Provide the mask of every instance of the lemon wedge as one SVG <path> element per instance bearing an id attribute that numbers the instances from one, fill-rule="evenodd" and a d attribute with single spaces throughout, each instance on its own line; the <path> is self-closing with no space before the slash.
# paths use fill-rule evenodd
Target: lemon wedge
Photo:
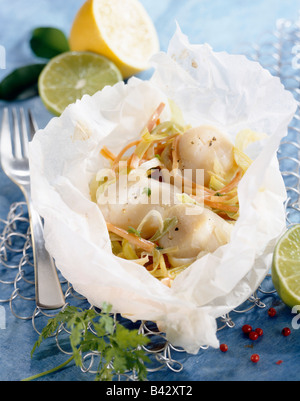
<path id="1" fill-rule="evenodd" d="M 149 60 L 151 56 L 159 51 L 159 42 L 157 32 L 151 19 L 141 3 L 137 0 L 87 0 L 81 8 L 74 19 L 69 38 L 70 49 L 74 51 L 91 51 L 102 55 L 114 62 L 121 72 L 124 79 L 149 68 Z"/>

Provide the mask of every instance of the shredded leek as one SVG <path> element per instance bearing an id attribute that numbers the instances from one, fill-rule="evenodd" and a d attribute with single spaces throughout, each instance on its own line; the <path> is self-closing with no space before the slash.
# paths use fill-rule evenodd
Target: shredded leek
<path id="1" fill-rule="evenodd" d="M 150 142 L 143 141 L 139 144 L 138 144 L 134 152 L 135 155 L 140 159 L 142 159 L 144 155 L 147 151 L 149 148 L 151 144 Z M 149 133 L 147 130 L 146 133 Z"/>
<path id="2" fill-rule="evenodd" d="M 162 229 L 158 229 L 156 233 L 150 239 L 150 241 L 156 241 L 160 239 L 168 232 L 178 224 L 178 220 L 175 216 L 172 218 L 168 218 L 164 220 Z"/>
<path id="3" fill-rule="evenodd" d="M 138 259 L 138 257 L 133 247 L 127 240 L 123 239 L 122 244 L 122 252 L 124 256 L 125 259 L 132 260 Z"/>
<path id="4" fill-rule="evenodd" d="M 209 186 L 211 190 L 217 191 L 221 190 L 226 184 L 226 182 L 224 179 L 224 178 L 212 173 L 210 173 L 211 175 Z"/>
<path id="5" fill-rule="evenodd" d="M 172 279 L 176 278 L 177 276 L 190 266 L 190 264 L 185 264 L 187 265 L 182 265 L 177 267 L 171 268 L 168 269 L 168 276 Z"/>
<path id="6" fill-rule="evenodd" d="M 168 99 L 168 101 L 171 113 L 171 121 L 177 125 L 182 126 L 182 127 L 185 126 L 185 123 L 182 112 L 180 108 L 172 99 Z"/>
<path id="7" fill-rule="evenodd" d="M 141 233 L 145 224 L 150 220 L 155 220 L 159 226 L 159 230 L 163 230 L 164 224 L 161 214 L 156 210 L 150 210 L 142 220 L 137 229 L 137 231 Z"/>
<path id="8" fill-rule="evenodd" d="M 120 242 L 118 241 L 111 241 L 112 249 L 113 254 L 116 255 L 120 254 L 122 251 L 122 246 Z"/>
<path id="9" fill-rule="evenodd" d="M 188 194 L 184 193 L 180 194 L 176 194 L 176 197 L 179 202 L 183 204 L 191 204 L 200 206 L 204 206 L 202 205 L 194 199 L 189 196 Z"/>
<path id="10" fill-rule="evenodd" d="M 236 137 L 235 143 L 235 147 L 239 149 L 240 151 L 244 152 L 247 147 L 252 143 L 265 139 L 268 136 L 264 133 L 260 133 L 253 131 L 249 129 L 246 129 L 239 131 Z"/>
<path id="11" fill-rule="evenodd" d="M 238 148 L 236 147 L 235 146 L 233 150 L 234 154 L 234 159 L 237 165 L 245 172 L 246 172 L 248 168 L 249 168 L 253 161 L 242 151 Z"/>
<path id="12" fill-rule="evenodd" d="M 167 139 L 170 135 L 178 134 L 182 135 L 184 132 L 184 128 L 170 121 L 160 123 L 150 134 L 147 130 L 142 136 L 143 141 L 150 142 L 150 143 L 154 141 Z"/>

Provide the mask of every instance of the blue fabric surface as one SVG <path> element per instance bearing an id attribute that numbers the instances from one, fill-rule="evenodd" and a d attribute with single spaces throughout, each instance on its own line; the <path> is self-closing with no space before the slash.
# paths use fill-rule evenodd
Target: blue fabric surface
<path id="1" fill-rule="evenodd" d="M 183 370 L 178 374 L 166 368 L 158 372 L 149 374 L 149 380 L 176 381 L 180 380 L 205 381 L 259 381 L 263 380 L 276 381 L 298 381 L 300 377 L 300 330 L 293 328 L 290 337 L 283 337 L 281 333 L 282 328 L 287 326 L 292 328 L 292 320 L 297 317 L 281 302 L 276 293 L 263 295 L 259 293 L 261 300 L 266 304 L 266 308 L 256 307 L 245 313 L 235 313 L 232 317 L 236 326 L 232 328 L 227 327 L 219 332 L 220 342 L 228 345 L 229 349 L 226 354 L 214 349 L 201 350 L 198 355 L 192 356 L 185 353 L 175 353 L 173 358 L 183 363 Z M 177 21 L 192 43 L 208 43 L 216 50 L 234 51 L 245 42 L 259 43 L 266 32 L 274 29 L 278 20 L 283 18 L 293 21 L 297 20 L 300 7 L 300 0 L 141 0 L 154 22 L 157 29 L 162 50 L 166 50 L 170 39 L 174 33 Z M 31 30 L 38 26 L 55 26 L 63 30 L 68 34 L 73 18 L 84 0 L 32 0 L 24 5 L 24 0 L 0 0 L 0 44 L 6 49 L 6 70 L 0 69 L 0 80 L 14 68 L 37 60 L 30 50 L 28 43 Z M 0 380 L 19 380 L 53 367 L 65 361 L 66 357 L 56 347 L 54 341 L 46 343 L 31 360 L 30 353 L 37 336 L 32 327 L 31 320 L 19 320 L 10 312 L 9 305 L 4 304 L 6 315 L 6 328 L 0 327 Z M 0 219 L 6 219 L 11 203 L 22 200 L 22 195 L 0 169 Z M 42 379 L 50 381 L 81 381 L 94 380 L 91 376 L 83 373 L 72 364 L 70 367 Z M 32 109 L 40 127 L 44 127 L 52 116 L 46 111 L 39 97 L 17 102 Z M 246 323 L 264 329 L 264 335 L 253 344 L 242 332 L 241 328 Z M 270 306 L 275 306 L 278 312 L 276 318 L 270 318 L 266 312 Z M 259 353 L 261 360 L 256 364 L 251 363 L 250 356 L 254 353 Z M 8 104 L 0 101 L 0 122 L 3 107 Z M 146 79 L 149 75 L 149 71 L 139 75 Z M 268 278 L 266 286 L 272 289 L 272 284 Z M 30 313 L 32 309 L 31 305 L 24 313 Z M 5 294 L 0 293 L 0 299 L 4 298 Z"/>

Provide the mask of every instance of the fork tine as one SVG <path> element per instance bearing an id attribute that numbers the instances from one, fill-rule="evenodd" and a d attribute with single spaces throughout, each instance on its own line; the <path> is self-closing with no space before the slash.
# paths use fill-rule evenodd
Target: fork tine
<path id="1" fill-rule="evenodd" d="M 6 155 L 11 158 L 12 156 L 12 146 L 10 130 L 9 116 L 9 112 L 8 108 L 4 108 L 3 113 L 1 130 L 0 135 L 0 148 L 2 151 L 5 150 Z"/>
<path id="2" fill-rule="evenodd" d="M 28 143 L 29 140 L 28 135 L 26 121 L 25 115 L 24 108 L 20 108 L 20 118 L 22 133 L 22 138 L 23 152 L 23 156 L 26 158 L 28 158 L 29 154 Z"/>
<path id="3" fill-rule="evenodd" d="M 13 136 L 14 150 L 14 154 L 17 159 L 21 159 L 22 157 L 21 137 L 20 132 L 17 112 L 15 108 L 12 109 L 13 125 Z"/>
<path id="4" fill-rule="evenodd" d="M 31 111 L 32 110 L 28 110 L 29 124 L 30 128 L 31 138 L 31 140 L 38 129 L 38 126 L 36 120 L 35 120 Z"/>

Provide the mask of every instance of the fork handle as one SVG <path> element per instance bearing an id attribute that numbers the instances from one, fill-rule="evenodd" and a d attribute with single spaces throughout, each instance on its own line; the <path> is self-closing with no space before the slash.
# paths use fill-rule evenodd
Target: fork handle
<path id="1" fill-rule="evenodd" d="M 45 248 L 45 244 L 44 237 L 42 219 L 33 206 L 29 190 L 25 188 L 24 194 L 27 201 L 31 232 L 32 244 L 34 260 L 35 278 L 35 283 L 36 305 L 43 309 L 57 309 L 65 305 L 65 300 L 55 265 L 53 259 Z"/>

